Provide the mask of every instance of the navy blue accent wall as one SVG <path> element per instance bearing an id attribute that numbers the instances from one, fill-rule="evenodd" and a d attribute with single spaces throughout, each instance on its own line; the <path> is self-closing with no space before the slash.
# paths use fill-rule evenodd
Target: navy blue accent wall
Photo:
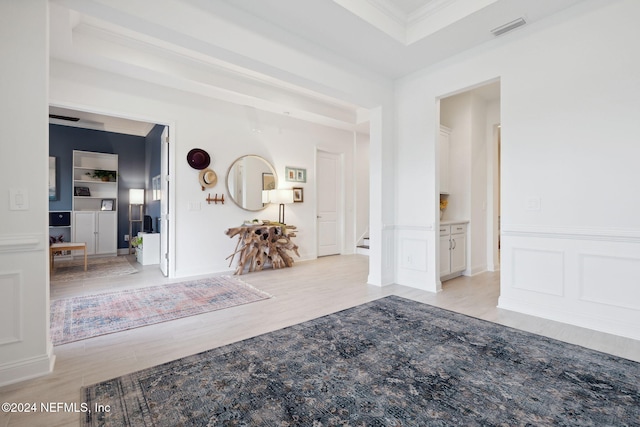
<path id="1" fill-rule="evenodd" d="M 128 242 L 124 242 L 124 235 L 129 233 L 128 210 L 129 188 L 145 188 L 146 174 L 145 175 L 146 138 L 142 137 L 102 131 L 49 124 L 49 155 L 57 157 L 58 193 L 58 200 L 49 202 L 49 210 L 72 210 L 72 176 L 73 150 L 91 151 L 114 154 L 118 154 L 119 173 L 118 178 L 118 248 L 128 248 Z"/>
<path id="2" fill-rule="evenodd" d="M 149 133 L 146 138 L 146 156 L 148 175 L 147 179 L 146 204 L 146 215 L 151 216 L 152 220 L 153 231 L 158 233 L 158 221 L 161 211 L 159 200 L 153 202 L 152 191 L 152 183 L 153 177 L 161 174 L 161 147 L 162 141 L 161 139 L 165 126 L 161 125 L 156 125 Z"/>

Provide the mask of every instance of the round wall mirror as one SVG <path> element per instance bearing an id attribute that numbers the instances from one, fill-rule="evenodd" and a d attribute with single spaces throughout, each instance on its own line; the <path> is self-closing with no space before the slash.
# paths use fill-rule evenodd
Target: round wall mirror
<path id="1" fill-rule="evenodd" d="M 256 155 L 247 155 L 239 158 L 234 161 L 227 172 L 226 181 L 226 185 L 228 193 L 233 201 L 240 207 L 249 211 L 260 211 L 266 208 L 270 203 L 262 203 L 262 191 L 276 189 L 277 187 L 277 176 L 274 168 L 268 161 L 261 157 Z"/>

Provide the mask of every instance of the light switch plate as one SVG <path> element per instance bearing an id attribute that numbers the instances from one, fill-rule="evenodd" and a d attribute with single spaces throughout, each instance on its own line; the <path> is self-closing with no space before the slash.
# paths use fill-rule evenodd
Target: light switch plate
<path id="1" fill-rule="evenodd" d="M 9 189 L 10 205 L 10 210 L 28 210 L 29 206 L 28 191 L 25 189 Z"/>
<path id="2" fill-rule="evenodd" d="M 526 200 L 526 210 L 529 211 L 540 211 L 541 209 L 541 198 L 539 197 L 528 197 Z"/>

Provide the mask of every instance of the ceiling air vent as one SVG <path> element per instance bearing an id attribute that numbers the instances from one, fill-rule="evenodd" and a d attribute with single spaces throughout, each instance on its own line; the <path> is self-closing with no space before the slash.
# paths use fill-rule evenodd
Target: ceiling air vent
<path id="1" fill-rule="evenodd" d="M 54 119 L 69 121 L 76 122 L 80 120 L 79 118 L 66 116 L 51 114 L 49 114 L 49 118 Z"/>
<path id="2" fill-rule="evenodd" d="M 490 31 L 496 37 L 501 35 L 526 24 L 526 22 L 524 18 L 521 17 L 516 19 L 501 26 L 495 28 Z"/>

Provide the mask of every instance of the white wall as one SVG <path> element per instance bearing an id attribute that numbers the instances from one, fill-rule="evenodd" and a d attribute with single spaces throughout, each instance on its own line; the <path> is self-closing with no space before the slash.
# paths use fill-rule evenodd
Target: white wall
<path id="1" fill-rule="evenodd" d="M 433 173 L 436 169 L 434 159 L 438 113 L 435 98 L 497 78 L 501 79 L 502 149 L 502 266 L 500 307 L 515 310 L 640 339 L 640 205 L 637 192 L 637 161 L 640 157 L 640 146 L 635 141 L 640 129 L 637 113 L 640 109 L 640 88 L 638 84 L 640 31 L 634 20 L 640 13 L 640 2 L 620 0 L 611 2 L 586 1 L 555 16 L 507 35 L 486 46 L 470 51 L 404 79 L 398 85 L 398 155 L 397 162 L 399 194 L 397 208 L 399 222 L 412 221 L 424 229 L 425 247 L 432 248 L 437 237 L 434 232 L 436 192 Z M 424 280 L 405 284 L 428 289 L 437 289 L 435 269 L 428 269 L 419 277 Z M 409 188 L 421 182 L 423 198 L 418 201 L 402 188 Z M 540 211 L 530 208 L 540 199 Z"/>
<path id="2" fill-rule="evenodd" d="M 48 208 L 48 154 L 44 147 L 48 138 L 47 114 L 48 82 L 48 20 L 46 0 L 34 0 L 23 2 L 0 2 L 0 51 L 4 57 L 0 71 L 0 124 L 3 133 L 0 145 L 0 265 L 0 385 L 47 373 L 53 368 L 54 357 L 49 335 L 48 226 L 46 212 Z M 24 210 L 13 210 L 10 205 L 10 190 L 18 190 L 24 196 Z"/>

